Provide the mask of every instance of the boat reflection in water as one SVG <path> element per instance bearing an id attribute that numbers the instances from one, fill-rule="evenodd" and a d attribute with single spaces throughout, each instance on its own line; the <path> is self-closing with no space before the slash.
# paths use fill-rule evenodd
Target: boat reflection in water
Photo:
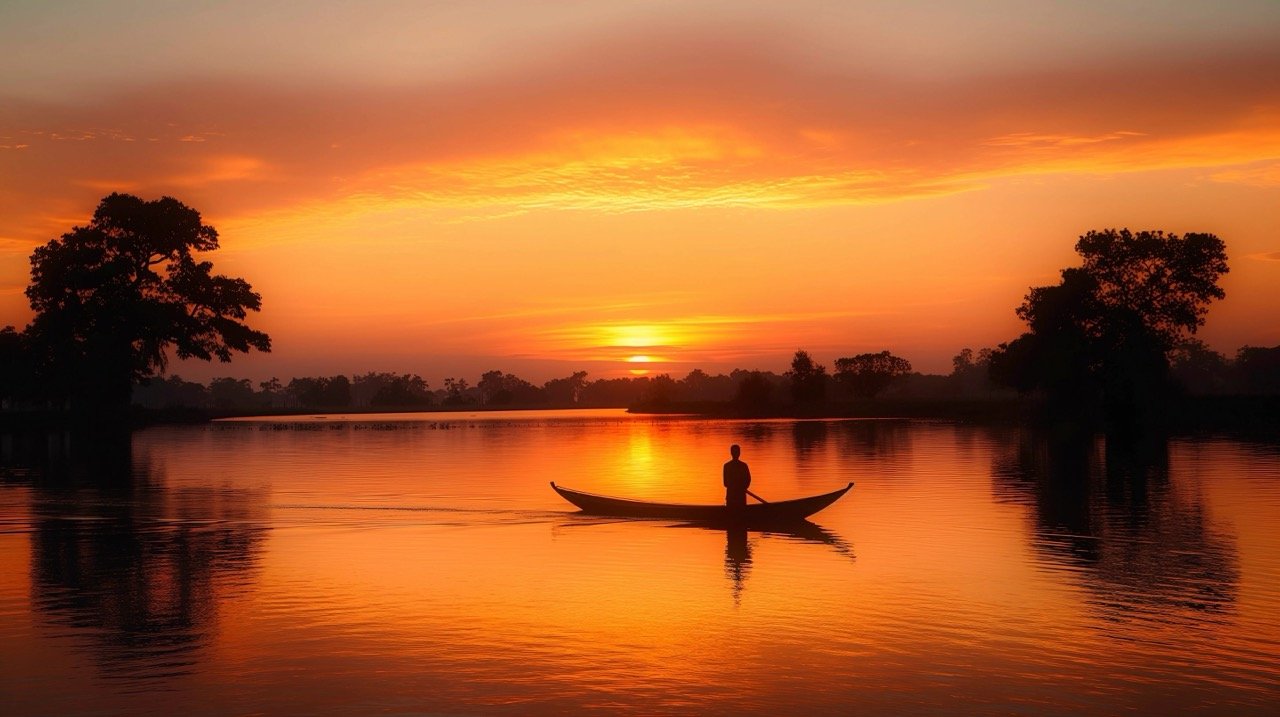
<path id="1" fill-rule="evenodd" d="M 746 580 L 752 569 L 752 548 L 749 533 L 777 536 L 798 541 L 824 544 L 830 546 L 837 552 L 851 559 L 855 559 L 852 547 L 847 541 L 836 534 L 808 521 L 801 521 L 790 525 L 752 530 L 742 527 L 717 528 L 696 524 L 680 524 L 671 527 L 711 530 L 724 530 L 726 536 L 725 559 L 725 575 L 733 584 L 733 594 L 735 605 L 739 604 Z"/>
<path id="2" fill-rule="evenodd" d="M 856 559 L 852 544 L 836 533 L 807 520 L 786 522 L 765 526 L 719 525 L 702 522 L 690 522 L 668 523 L 651 519 L 606 517 L 579 513 L 557 527 L 615 525 L 621 523 L 643 526 L 650 525 L 656 529 L 682 529 L 694 531 L 721 532 L 725 533 L 724 571 L 726 578 L 731 581 L 735 605 L 739 604 L 745 584 L 753 569 L 753 537 L 775 538 L 799 542 L 825 545 L 852 561 Z"/>

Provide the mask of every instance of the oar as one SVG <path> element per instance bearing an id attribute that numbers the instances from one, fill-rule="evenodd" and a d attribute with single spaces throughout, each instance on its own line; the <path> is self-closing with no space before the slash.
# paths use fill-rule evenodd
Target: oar
<path id="1" fill-rule="evenodd" d="M 748 489 L 745 492 L 749 495 L 754 498 L 758 501 L 763 504 L 767 504 L 769 502 L 754 493 Z"/>

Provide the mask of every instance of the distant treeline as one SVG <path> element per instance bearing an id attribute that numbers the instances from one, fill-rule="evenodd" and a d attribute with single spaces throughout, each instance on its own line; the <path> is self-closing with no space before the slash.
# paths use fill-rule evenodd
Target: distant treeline
<path id="1" fill-rule="evenodd" d="M 952 371 L 946 375 L 914 373 L 909 362 L 886 351 L 836 359 L 830 372 L 806 351 L 796 351 L 790 370 L 783 373 L 739 369 L 714 375 L 697 368 L 678 380 L 668 374 L 590 380 L 584 370 L 536 385 L 513 374 L 491 369 L 473 383 L 463 378 L 447 378 L 435 389 L 417 374 L 374 372 L 354 376 L 300 377 L 284 382 L 275 378 L 255 384 L 247 379 L 215 378 L 206 385 L 174 376 L 155 378 L 134 387 L 133 404 L 150 409 L 193 408 L 229 412 L 364 409 L 403 410 L 485 408 L 642 407 L 721 404 L 753 411 L 801 405 L 854 403 L 884 400 L 982 400 L 1013 399 L 1018 393 L 991 380 L 992 349 L 965 349 L 952 358 Z M 1185 342 L 1173 354 L 1170 369 L 1176 393 L 1194 396 L 1280 394 L 1280 348 L 1242 347 L 1231 359 L 1194 340 Z"/>
<path id="2" fill-rule="evenodd" d="M 768 372 L 734 370 L 731 374 L 713 376 L 696 369 L 679 381 L 668 375 L 589 380 L 585 370 L 538 385 L 512 374 L 494 370 L 483 373 L 474 383 L 464 378 L 445 378 L 441 387 L 433 387 L 419 375 L 375 372 L 352 376 L 341 375 L 292 378 L 287 384 L 275 378 L 255 384 L 248 379 L 214 378 L 208 385 L 184 380 L 178 375 L 150 380 L 135 386 L 133 404 L 148 408 L 205 408 L 227 411 L 298 409 L 405 409 L 611 407 L 625 407 L 647 402 L 692 401 L 726 401 L 735 398 L 745 382 L 748 391 L 758 384 L 770 396 L 776 386 L 785 386 L 787 378 Z"/>
<path id="3" fill-rule="evenodd" d="M 446 378 L 441 386 L 431 386 L 417 374 L 374 373 L 277 379 L 256 383 L 227 376 L 204 385 L 165 375 L 170 358 L 229 361 L 237 353 L 271 350 L 271 337 L 245 323 L 262 299 L 243 278 L 216 274 L 204 255 L 218 248 L 218 233 L 193 209 L 170 197 L 150 201 L 115 192 L 102 199 L 90 221 L 35 249 L 27 295 L 34 315 L 28 327 L 0 327 L 0 418 L 17 423 L 87 419 L 99 425 L 124 424 L 132 404 L 200 417 L 218 413 L 455 408 L 636 407 L 657 411 L 729 412 L 744 415 L 972 415 L 992 407 L 1005 415 L 1010 404 L 1033 404 L 1056 423 L 1112 428 L 1158 426 L 1174 414 L 1221 415 L 1236 423 L 1269 419 L 1276 401 L 1217 397 L 1280 395 L 1280 347 L 1245 346 L 1228 359 L 1194 338 L 1212 303 L 1226 296 L 1219 279 L 1228 272 L 1226 244 L 1214 234 L 1115 229 L 1088 231 L 1075 243 L 1080 264 L 1062 269 L 1058 283 L 1031 287 L 1014 313 L 1026 324 L 1023 333 L 991 349 L 959 351 L 949 375 L 922 375 L 889 350 L 834 359 L 830 370 L 801 349 L 785 373 L 738 370 L 716 376 L 697 369 L 678 379 L 668 375 L 589 380 L 585 370 L 537 384 L 495 369 L 474 378 Z"/>

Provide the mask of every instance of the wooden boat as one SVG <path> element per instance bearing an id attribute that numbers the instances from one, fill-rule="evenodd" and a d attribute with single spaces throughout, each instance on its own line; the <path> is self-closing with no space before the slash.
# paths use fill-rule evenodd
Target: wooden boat
<path id="1" fill-rule="evenodd" d="M 563 488 L 551 481 L 551 487 L 565 499 L 586 513 L 609 516 L 663 519 L 710 523 L 747 524 L 773 524 L 800 521 L 832 504 L 854 486 L 852 482 L 843 488 L 826 494 L 790 500 L 748 504 L 744 508 L 733 510 L 723 504 L 682 504 L 662 503 L 604 496 Z"/>

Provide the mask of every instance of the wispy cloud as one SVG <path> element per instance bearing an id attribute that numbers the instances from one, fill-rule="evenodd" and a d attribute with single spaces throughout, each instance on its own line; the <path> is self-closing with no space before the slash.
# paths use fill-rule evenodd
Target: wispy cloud
<path id="1" fill-rule="evenodd" d="M 609 212 L 710 207 L 792 208 L 877 203 L 977 190 L 1003 177 L 1070 172 L 1110 173 L 1186 167 L 1215 168 L 1214 180 L 1271 186 L 1280 154 L 1280 88 L 1268 78 L 1280 75 L 1280 51 L 1264 51 L 1185 60 L 1133 58 L 1126 73 L 1089 66 L 991 78 L 963 78 L 943 85 L 870 75 L 834 74 L 785 60 L 770 43 L 674 44 L 658 59 L 651 49 L 596 47 L 590 64 L 572 57 L 454 86 L 292 88 L 229 82 L 192 82 L 137 89 L 96 102 L 64 106 L 15 101 L 0 119 L 4 146 L 26 145 L 17 189 L 0 200 L 1 231 L 21 236 L 31 214 L 48 213 L 50 197 L 78 196 L 83 203 L 111 183 L 139 192 L 195 194 L 205 204 L 242 217 L 276 209 L 309 214 L 374 211 L 389 205 L 457 209 L 454 222 L 546 209 Z M 1191 95 L 1214 112 L 1171 112 Z"/>
<path id="2" fill-rule="evenodd" d="M 1039 134 L 1032 132 L 1017 132 L 987 139 L 983 144 L 995 147 L 1023 147 L 1060 148 L 1120 141 L 1145 136 L 1145 132 L 1117 131 L 1099 135 L 1086 136 L 1063 134 Z"/>
<path id="3" fill-rule="evenodd" d="M 1265 162 L 1216 172 L 1210 175 L 1210 179 L 1217 182 L 1267 188 L 1280 187 L 1280 162 Z"/>

